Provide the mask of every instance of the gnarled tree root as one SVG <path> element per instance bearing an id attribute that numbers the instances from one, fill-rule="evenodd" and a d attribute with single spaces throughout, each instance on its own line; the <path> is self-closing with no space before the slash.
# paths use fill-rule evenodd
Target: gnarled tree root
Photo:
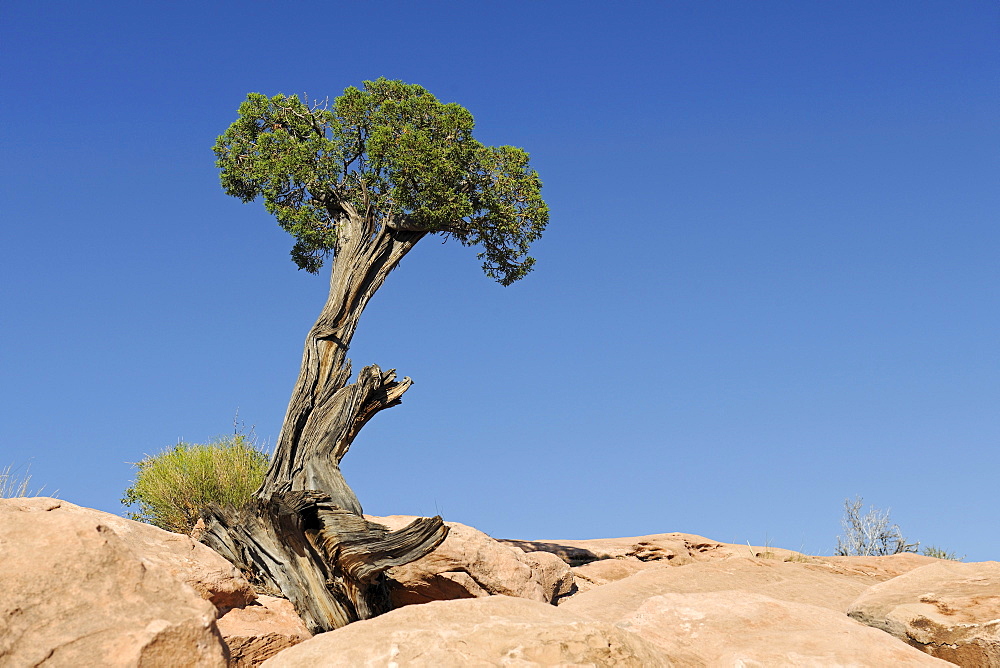
<path id="1" fill-rule="evenodd" d="M 429 553 L 443 541 L 448 531 L 440 517 L 418 519 L 399 531 L 392 531 L 332 503 L 328 495 L 314 491 L 293 491 L 273 494 L 268 500 L 255 500 L 239 509 L 230 509 L 213 506 L 206 512 L 206 531 L 200 539 L 251 576 L 261 586 L 279 591 L 289 598 L 311 632 L 316 633 L 342 627 L 351 622 L 376 616 L 390 610 L 390 603 L 384 573 L 389 568 L 411 562 Z"/>

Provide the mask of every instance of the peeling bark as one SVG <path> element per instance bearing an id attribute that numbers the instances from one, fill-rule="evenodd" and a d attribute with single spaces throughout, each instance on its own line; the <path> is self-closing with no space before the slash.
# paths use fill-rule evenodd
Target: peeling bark
<path id="1" fill-rule="evenodd" d="M 439 545 L 448 532 L 440 517 L 420 519 L 395 533 L 364 519 L 359 501 L 342 476 L 339 465 L 360 430 L 379 411 L 398 405 L 412 381 L 408 378 L 397 381 L 394 370 L 383 371 L 376 365 L 365 366 L 350 385 L 351 365 L 346 355 L 362 312 L 389 273 L 427 232 L 380 226 L 349 208 L 340 218 L 338 246 L 333 262 L 328 299 L 306 339 L 299 377 L 294 388 L 272 462 L 252 503 L 238 509 L 211 507 L 206 514 L 206 530 L 201 539 L 263 585 L 277 590 L 290 599 L 312 632 L 327 631 L 389 610 L 384 570 L 419 559 Z"/>

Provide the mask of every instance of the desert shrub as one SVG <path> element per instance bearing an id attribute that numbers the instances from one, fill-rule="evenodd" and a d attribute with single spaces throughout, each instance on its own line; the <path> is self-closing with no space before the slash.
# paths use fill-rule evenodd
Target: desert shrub
<path id="1" fill-rule="evenodd" d="M 959 561 L 963 561 L 965 557 L 959 558 L 955 552 L 949 552 L 941 548 L 933 546 L 927 546 L 920 552 L 924 555 L 940 559 Z"/>
<path id="2" fill-rule="evenodd" d="M 210 502 L 222 506 L 238 507 L 247 502 L 261 483 L 269 462 L 267 453 L 259 449 L 251 437 L 238 433 L 206 444 L 179 443 L 155 456 L 147 456 L 135 464 L 137 471 L 135 482 L 125 492 L 122 503 L 127 506 L 138 506 L 138 512 L 127 514 L 131 519 L 146 522 L 172 532 L 190 533 L 204 509 Z"/>
<path id="3" fill-rule="evenodd" d="M 855 500 L 846 499 L 844 503 L 845 511 L 841 523 L 846 536 L 838 536 L 835 554 L 841 556 L 882 556 L 917 551 L 918 543 L 908 543 L 902 534 L 898 525 L 890 523 L 889 510 L 881 511 L 871 506 L 865 515 L 861 515 L 862 499 L 859 495 Z"/>

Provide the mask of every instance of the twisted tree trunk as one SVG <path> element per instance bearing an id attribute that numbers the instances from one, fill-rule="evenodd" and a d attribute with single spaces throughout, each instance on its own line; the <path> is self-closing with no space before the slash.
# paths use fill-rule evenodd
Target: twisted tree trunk
<path id="1" fill-rule="evenodd" d="M 240 509 L 213 507 L 208 511 L 202 540 L 261 583 L 286 595 L 313 632 L 326 631 L 388 611 L 389 601 L 384 582 L 384 570 L 420 558 L 438 546 L 448 532 L 440 517 L 419 519 L 396 533 L 363 518 L 361 505 L 343 477 L 338 465 L 361 429 L 377 412 L 396 405 L 411 383 L 409 377 L 397 382 L 394 370 L 383 371 L 376 365 L 363 367 L 354 383 L 348 384 L 352 371 L 346 354 L 363 309 L 390 272 L 426 233 L 376 224 L 350 208 L 341 215 L 328 299 L 307 337 L 301 367 L 270 467 L 252 502 Z"/>

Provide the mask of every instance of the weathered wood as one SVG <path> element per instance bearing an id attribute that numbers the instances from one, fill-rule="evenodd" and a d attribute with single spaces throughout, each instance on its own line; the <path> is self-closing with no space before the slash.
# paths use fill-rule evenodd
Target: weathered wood
<path id="1" fill-rule="evenodd" d="M 345 385 L 351 374 L 351 365 L 346 355 L 362 312 L 390 272 L 426 233 L 399 231 L 375 223 L 351 211 L 343 215 L 326 304 L 306 339 L 300 373 L 288 407 L 273 462 L 257 495 L 261 500 L 278 491 L 317 489 L 329 493 L 334 502 L 342 508 L 360 511 L 357 499 L 340 485 L 339 468 L 331 472 L 333 488 L 312 486 L 314 476 L 326 477 L 329 459 L 337 466 L 362 426 L 379 411 L 398 404 L 402 395 L 411 384 L 409 377 L 397 383 L 393 372 L 381 373 L 377 367 L 365 367 L 353 385 Z"/>
<path id="2" fill-rule="evenodd" d="M 346 355 L 362 311 L 393 268 L 426 233 L 379 224 L 344 205 L 340 217 L 338 245 L 333 263 L 328 300 L 306 339 L 301 367 L 270 466 L 251 504 L 238 509 L 213 507 L 206 512 L 206 532 L 200 539 L 249 574 L 259 585 L 277 590 L 290 599 L 312 632 L 326 631 L 388 611 L 389 600 L 383 571 L 422 557 L 439 545 L 448 533 L 440 517 L 419 519 L 396 533 L 364 519 L 360 502 L 344 479 L 339 464 L 363 426 L 379 411 L 397 405 L 412 382 L 408 377 L 397 381 L 394 370 L 383 371 L 376 365 L 365 366 L 350 385 L 351 365 Z"/>
<path id="3" fill-rule="evenodd" d="M 236 511 L 214 507 L 209 510 L 214 517 L 200 540 L 236 564 L 241 565 L 257 586 L 283 593 L 290 599 L 307 626 L 314 633 L 341 627 L 353 621 L 370 618 L 388 611 L 390 604 L 384 573 L 390 567 L 407 563 L 433 550 L 444 538 L 447 532 L 439 517 L 418 519 L 403 529 L 393 532 L 356 514 L 333 505 L 325 495 L 317 492 L 276 493 L 268 502 L 256 501 Z"/>

